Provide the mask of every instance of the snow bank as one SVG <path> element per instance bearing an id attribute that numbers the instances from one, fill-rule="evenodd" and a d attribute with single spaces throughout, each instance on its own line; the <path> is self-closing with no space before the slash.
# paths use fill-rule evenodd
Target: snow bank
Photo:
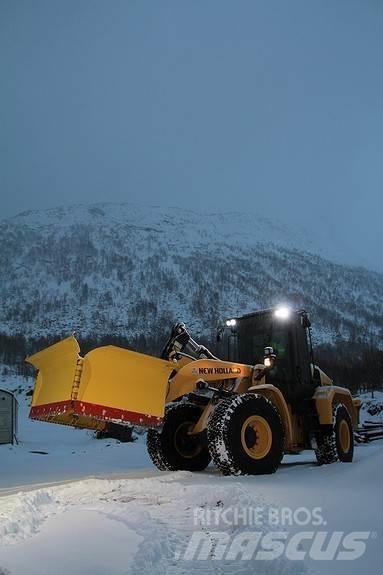
<path id="1" fill-rule="evenodd" d="M 363 401 L 360 414 L 361 423 L 368 422 L 379 423 L 383 423 L 383 391 L 375 391 L 372 398 L 372 393 L 365 393 L 360 395 L 360 397 Z"/>
<path id="2" fill-rule="evenodd" d="M 30 493 L 21 492 L 2 498 L 0 516 L 0 540 L 5 548 L 0 549 L 0 561 L 6 565 L 16 565 L 12 549 L 40 531 L 47 536 L 46 525 L 50 531 L 57 529 L 57 518 L 65 523 L 67 514 L 83 513 L 101 526 L 105 522 L 117 522 L 128 537 L 124 547 L 130 551 L 127 557 L 132 575 L 153 572 L 157 574 L 180 573 L 217 573 L 217 563 L 204 561 L 200 563 L 184 561 L 182 557 L 188 542 L 195 528 L 194 509 L 236 506 L 242 509 L 253 507 L 266 507 L 270 504 L 260 495 L 251 495 L 239 482 L 222 479 L 221 485 L 200 475 L 194 475 L 188 472 L 179 472 L 141 479 L 99 480 L 93 479 L 37 490 Z M 284 558 L 267 563 L 267 574 L 297 572 L 295 567 Z M 73 573 L 88 573 L 93 562 L 91 557 L 85 566 L 83 556 L 78 558 L 78 564 Z M 244 572 L 240 570 L 233 571 L 233 561 L 219 561 L 219 573 Z M 89 522 L 81 535 L 83 545 L 87 547 L 93 532 L 93 525 Z M 44 559 L 43 564 L 36 567 L 36 574 L 49 573 L 49 567 Z M 121 567 L 121 562 L 115 559 L 107 575 L 113 574 L 117 564 Z M 246 528 L 235 526 L 226 528 L 231 532 L 237 532 Z M 263 572 L 262 563 L 258 562 L 259 573 Z M 29 549 L 25 544 L 17 549 Z M 35 573 L 33 566 L 29 574 Z M 37 547 L 41 543 L 37 537 Z"/>

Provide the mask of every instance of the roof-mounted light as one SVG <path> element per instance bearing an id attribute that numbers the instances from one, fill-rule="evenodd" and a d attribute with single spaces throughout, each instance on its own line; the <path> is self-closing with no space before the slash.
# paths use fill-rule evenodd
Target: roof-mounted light
<path id="1" fill-rule="evenodd" d="M 279 319 L 284 320 L 288 319 L 289 318 L 291 314 L 291 310 L 289 307 L 285 306 L 281 306 L 281 307 L 276 308 L 274 312 L 274 316 Z"/>
<path id="2" fill-rule="evenodd" d="M 226 323 L 225 321 L 227 327 L 235 327 L 237 322 L 236 319 L 228 319 L 227 321 L 226 319 Z"/>

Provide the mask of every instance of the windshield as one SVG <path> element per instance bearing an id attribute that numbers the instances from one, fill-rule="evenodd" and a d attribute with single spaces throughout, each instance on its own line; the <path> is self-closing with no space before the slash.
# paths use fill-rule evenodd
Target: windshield
<path id="1" fill-rule="evenodd" d="M 271 345 L 277 354 L 277 360 L 276 365 L 268 377 L 276 384 L 279 380 L 282 383 L 291 380 L 290 329 L 290 323 L 281 322 L 274 319 L 271 314 L 265 314 L 242 318 L 237 321 L 237 325 L 236 332 L 228 335 L 226 343 L 227 347 L 227 358 L 232 361 L 237 361 L 244 364 L 253 365 L 257 363 L 263 363 L 264 357 L 264 348 Z"/>

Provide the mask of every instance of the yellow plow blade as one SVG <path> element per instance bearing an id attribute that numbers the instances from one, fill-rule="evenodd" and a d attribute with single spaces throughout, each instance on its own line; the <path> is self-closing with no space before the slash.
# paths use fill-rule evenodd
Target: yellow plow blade
<path id="1" fill-rule="evenodd" d="M 113 346 L 100 347 L 90 352 L 82 359 L 79 355 L 79 345 L 74 337 L 70 337 L 27 358 L 28 362 L 35 366 L 39 371 L 37 377 L 30 414 L 31 418 L 91 429 L 101 429 L 109 422 L 116 422 L 128 425 L 143 425 L 153 427 L 160 425 L 163 417 L 169 376 L 174 369 L 174 364 L 154 357 Z"/>

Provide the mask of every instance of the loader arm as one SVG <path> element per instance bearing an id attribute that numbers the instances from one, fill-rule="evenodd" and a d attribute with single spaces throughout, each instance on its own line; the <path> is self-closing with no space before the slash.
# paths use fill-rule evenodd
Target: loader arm
<path id="1" fill-rule="evenodd" d="M 167 360 L 173 360 L 178 361 L 180 357 L 186 357 L 191 360 L 206 359 L 218 359 L 204 346 L 197 343 L 190 335 L 184 323 L 178 323 L 173 326 L 170 336 L 161 353 L 161 358 Z"/>

